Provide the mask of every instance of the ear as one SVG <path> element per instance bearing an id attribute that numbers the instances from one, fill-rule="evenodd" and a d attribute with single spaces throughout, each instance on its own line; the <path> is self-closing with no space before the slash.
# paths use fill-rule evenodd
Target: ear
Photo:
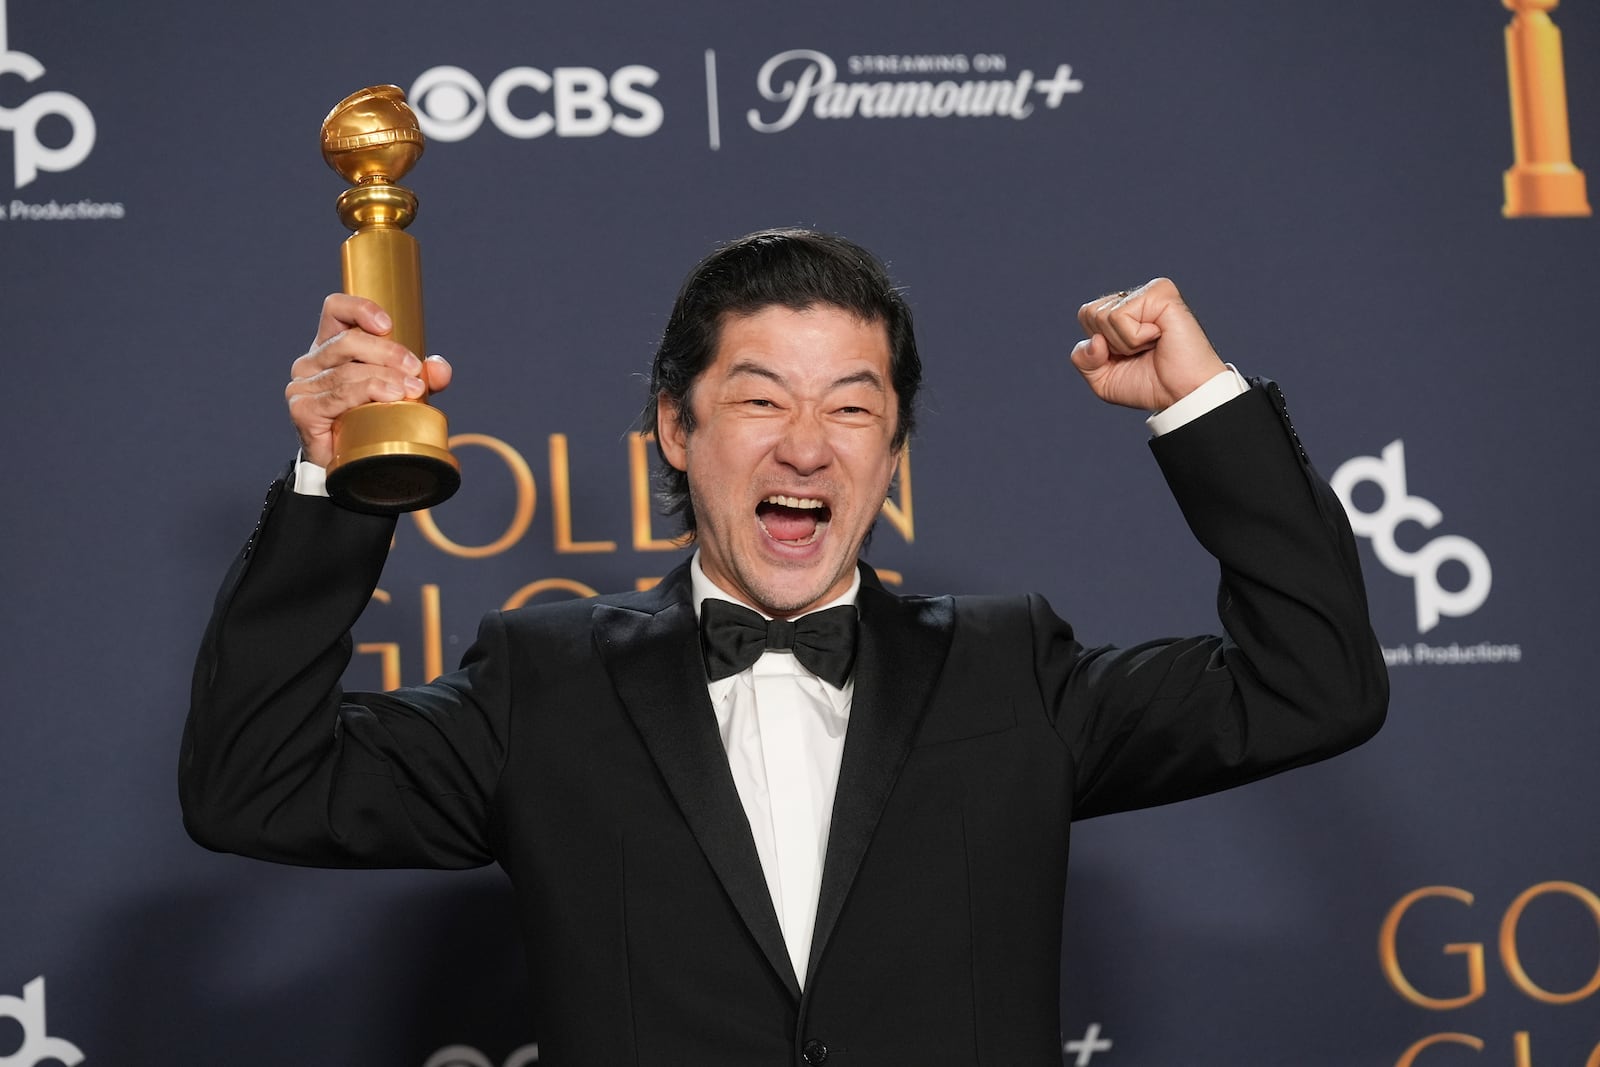
<path id="1" fill-rule="evenodd" d="M 657 396 L 657 437 L 660 450 L 667 462 L 676 470 L 687 472 L 687 433 L 683 427 L 676 402 L 664 392 Z"/>
<path id="2" fill-rule="evenodd" d="M 902 468 L 902 461 L 906 456 L 908 449 L 908 443 L 895 450 L 892 459 L 885 494 L 885 499 L 892 499 L 897 487 L 898 481 Z"/>

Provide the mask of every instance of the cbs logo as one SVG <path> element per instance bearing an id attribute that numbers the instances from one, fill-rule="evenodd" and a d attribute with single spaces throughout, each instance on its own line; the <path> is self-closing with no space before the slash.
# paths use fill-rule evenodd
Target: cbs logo
<path id="1" fill-rule="evenodd" d="M 590 137 L 612 132 L 637 139 L 657 132 L 665 117 L 661 102 L 644 91 L 657 83 L 659 72 L 645 65 L 627 65 L 608 75 L 591 67 L 555 67 L 550 73 L 532 66 L 513 67 L 494 78 L 487 88 L 467 70 L 453 66 L 435 66 L 417 77 L 407 94 L 423 132 L 430 140 L 459 141 L 475 133 L 487 117 L 498 130 L 513 138 L 532 139 L 553 133 L 556 137 Z M 542 98 L 541 106 L 531 114 L 518 114 L 511 104 L 516 90 L 526 90 Z"/>

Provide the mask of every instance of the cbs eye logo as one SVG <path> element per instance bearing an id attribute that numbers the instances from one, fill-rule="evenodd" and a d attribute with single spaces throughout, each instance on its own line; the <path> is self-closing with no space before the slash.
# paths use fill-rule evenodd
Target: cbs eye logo
<path id="1" fill-rule="evenodd" d="M 14 186 L 19 190 L 33 182 L 40 171 L 61 172 L 77 166 L 87 158 L 95 143 L 96 127 L 92 113 L 80 99 L 66 92 L 52 90 L 36 94 L 16 107 L 0 106 L 0 129 L 12 133 L 14 145 Z M 15 75 L 27 84 L 37 81 L 45 72 L 44 66 L 30 54 L 7 49 L 4 1 L 0 0 L 0 84 L 6 75 Z M 64 120 L 71 129 L 65 143 L 56 148 L 46 144 L 40 135 L 40 127 L 49 116 Z"/>
<path id="2" fill-rule="evenodd" d="M 487 119 L 504 134 L 519 139 L 534 139 L 553 133 L 558 138 L 590 137 L 612 132 L 633 138 L 649 136 L 661 127 L 665 113 L 659 100 L 644 91 L 657 83 L 659 72 L 645 65 L 627 65 L 608 75 L 592 67 L 557 67 L 549 72 L 530 66 L 513 67 L 496 76 L 486 88 L 472 73 L 455 66 L 435 66 L 417 77 L 407 95 L 423 132 L 430 139 L 456 142 L 474 134 Z M 516 91 L 524 111 L 530 96 L 540 97 L 540 106 L 531 114 L 518 114 L 511 104 Z"/>

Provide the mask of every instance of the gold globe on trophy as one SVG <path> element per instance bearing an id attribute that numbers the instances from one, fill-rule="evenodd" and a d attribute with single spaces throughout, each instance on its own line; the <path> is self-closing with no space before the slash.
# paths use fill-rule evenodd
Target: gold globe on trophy
<path id="1" fill-rule="evenodd" d="M 426 357 L 419 248 L 415 239 L 405 231 L 416 215 L 418 200 L 410 190 L 394 184 L 408 172 L 424 151 L 424 137 L 401 89 L 390 85 L 365 88 L 341 101 L 324 120 L 321 131 L 322 154 L 327 163 L 352 185 L 336 201 L 340 218 L 353 233 L 342 245 L 343 291 L 373 300 L 384 308 L 394 322 L 390 336 L 421 358 Z M 390 514 L 430 507 L 449 498 L 460 485 L 460 466 L 448 449 L 447 419 L 422 399 L 367 403 L 347 412 L 336 421 L 333 437 L 334 455 L 326 474 L 328 495 L 344 507 L 368 513 Z"/>

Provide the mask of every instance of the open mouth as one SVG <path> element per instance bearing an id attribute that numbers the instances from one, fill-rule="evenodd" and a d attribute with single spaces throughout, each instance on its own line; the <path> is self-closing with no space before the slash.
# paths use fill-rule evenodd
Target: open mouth
<path id="1" fill-rule="evenodd" d="M 768 536 L 781 543 L 796 547 L 802 547 L 813 543 L 826 528 L 831 518 L 831 509 L 819 499 L 773 495 L 763 500 L 756 508 L 757 519 Z"/>

